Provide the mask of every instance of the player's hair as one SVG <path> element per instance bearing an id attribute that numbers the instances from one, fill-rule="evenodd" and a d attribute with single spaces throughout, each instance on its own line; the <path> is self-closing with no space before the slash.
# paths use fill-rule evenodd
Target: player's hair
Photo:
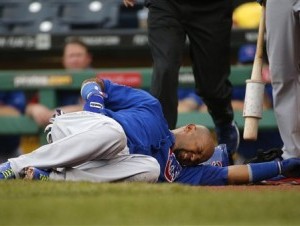
<path id="1" fill-rule="evenodd" d="M 86 49 L 87 52 L 90 53 L 89 47 L 87 45 L 81 38 L 77 37 L 68 37 L 65 41 L 64 48 L 62 49 L 65 49 L 67 45 L 72 44 L 76 44 L 81 46 Z"/>

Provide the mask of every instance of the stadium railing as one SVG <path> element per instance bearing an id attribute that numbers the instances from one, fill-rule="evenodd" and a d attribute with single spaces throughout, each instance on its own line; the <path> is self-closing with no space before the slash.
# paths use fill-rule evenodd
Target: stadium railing
<path id="1" fill-rule="evenodd" d="M 119 69 L 97 69 L 81 72 L 73 72 L 62 70 L 23 70 L 13 71 L 15 70 L 0 71 L 0 90 L 19 90 L 30 91 L 35 90 L 39 92 L 40 102 L 45 105 L 51 108 L 55 108 L 57 99 L 56 94 L 57 90 L 79 90 L 83 80 L 91 77 L 98 76 L 123 84 L 147 90 L 150 88 L 152 68 L 121 68 Z M 26 116 L 12 117 L 7 116 L 5 117 L 0 117 L 0 134 L 20 134 L 24 135 L 31 134 L 39 134 L 43 137 L 42 133 L 43 129 L 36 125 L 32 119 Z M 214 126 L 211 118 L 208 113 L 203 113 L 194 112 L 190 113 L 179 113 L 177 127 L 192 122 L 202 124 L 210 128 Z M 231 71 L 230 80 L 234 86 L 238 86 L 245 85 L 245 81 L 251 77 L 252 65 L 248 66 L 232 66 Z M 272 110 L 264 110 L 263 117 L 259 122 L 259 129 L 277 129 L 276 121 Z M 191 68 L 183 67 L 180 71 L 179 82 L 181 87 L 193 87 L 194 82 Z M 235 119 L 240 129 L 243 129 L 244 119 L 241 112 L 235 112 Z"/>

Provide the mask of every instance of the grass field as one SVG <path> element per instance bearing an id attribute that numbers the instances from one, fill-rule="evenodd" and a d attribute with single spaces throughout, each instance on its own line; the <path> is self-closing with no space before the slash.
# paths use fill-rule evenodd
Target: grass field
<path id="1" fill-rule="evenodd" d="M 125 225 L 300 225 L 300 186 L 235 186 L 213 187 L 195 187 L 172 184 L 157 184 L 129 183 L 107 184 L 64 182 L 39 182 L 15 180 L 13 181 L 0 181 L 0 225 L 39 225 Z"/>

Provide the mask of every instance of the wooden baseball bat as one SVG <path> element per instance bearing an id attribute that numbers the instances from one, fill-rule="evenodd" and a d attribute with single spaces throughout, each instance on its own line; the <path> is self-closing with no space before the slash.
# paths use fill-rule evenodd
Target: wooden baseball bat
<path id="1" fill-rule="evenodd" d="M 251 115 L 245 115 L 245 110 L 248 106 L 248 108 L 253 108 L 253 106 L 249 106 L 250 102 L 251 101 L 246 101 L 247 97 L 247 92 L 253 92 L 253 88 L 248 90 L 248 82 L 251 83 L 255 82 L 264 84 L 262 81 L 262 75 L 263 53 L 264 42 L 265 20 L 265 6 L 262 6 L 262 10 L 258 31 L 258 36 L 257 40 L 256 51 L 252 69 L 251 80 L 247 80 L 246 95 L 245 99 L 244 112 L 245 123 L 244 124 L 244 131 L 243 136 L 245 140 L 257 140 L 258 126 L 259 119 L 262 117 L 258 117 Z M 252 100 L 252 102 L 255 102 L 254 105 L 260 105 L 262 106 L 257 106 L 262 109 L 263 97 L 263 92 L 262 95 L 256 97 L 256 100 Z"/>

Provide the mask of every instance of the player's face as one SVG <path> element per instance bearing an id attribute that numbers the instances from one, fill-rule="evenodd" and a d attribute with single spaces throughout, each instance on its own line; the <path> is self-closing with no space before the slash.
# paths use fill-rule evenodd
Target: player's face
<path id="1" fill-rule="evenodd" d="M 197 165 L 207 160 L 212 156 L 214 149 L 214 142 L 209 132 L 210 131 L 203 132 L 203 128 L 201 127 L 196 127 L 192 125 L 188 127 L 187 126 L 186 132 L 187 131 L 184 135 L 184 139 L 181 140 L 180 144 L 175 147 L 173 151 L 181 165 L 190 166 Z"/>
<path id="2" fill-rule="evenodd" d="M 190 166 L 197 165 L 207 160 L 207 155 L 206 157 L 205 151 L 201 150 L 194 151 L 181 149 L 176 149 L 178 150 L 174 150 L 174 152 L 176 156 L 176 158 L 180 164 L 186 166 Z"/>

